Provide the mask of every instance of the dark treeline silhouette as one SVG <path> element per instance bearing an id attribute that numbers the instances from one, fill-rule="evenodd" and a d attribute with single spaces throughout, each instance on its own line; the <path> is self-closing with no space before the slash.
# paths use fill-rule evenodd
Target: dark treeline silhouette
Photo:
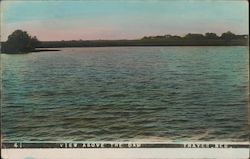
<path id="1" fill-rule="evenodd" d="M 146 36 L 141 39 L 144 40 L 155 40 L 159 39 L 164 40 L 229 40 L 244 39 L 248 39 L 248 35 L 237 35 L 229 31 L 228 32 L 222 33 L 221 36 L 219 36 L 215 33 L 205 33 L 205 35 L 201 34 L 197 34 L 189 33 L 187 34 L 183 37 L 175 35 L 169 35 L 159 36 Z"/>
<path id="2" fill-rule="evenodd" d="M 5 53 L 24 53 L 34 51 L 37 46 L 41 44 L 40 43 L 36 37 L 36 36 L 33 37 L 29 35 L 26 31 L 18 30 L 17 30 L 12 33 L 12 34 L 8 36 L 8 40 L 4 43 L 2 43 L 1 51 Z"/>
<path id="3" fill-rule="evenodd" d="M 41 46 L 39 47 L 48 48 L 71 47 L 101 47 L 124 46 L 244 46 L 248 45 L 248 35 L 237 35 L 229 31 L 224 33 L 219 36 L 214 33 L 199 34 L 195 34 L 189 33 L 182 37 L 180 36 L 175 35 L 153 36 L 146 36 L 140 39 L 134 40 L 85 40 L 58 41 L 52 41 L 42 42 Z"/>
<path id="4" fill-rule="evenodd" d="M 41 48 L 51 48 L 74 47 L 101 47 L 124 46 L 248 46 L 248 35 L 237 35 L 229 31 L 221 34 L 220 36 L 214 33 L 197 34 L 189 33 L 182 37 L 175 35 L 151 36 L 146 36 L 140 39 L 134 40 L 79 40 L 63 41 L 65 40 L 59 41 L 47 41 L 39 42 L 36 37 L 31 37 L 27 32 L 20 30 L 16 30 L 9 36 L 7 41 L 1 43 L 2 45 L 1 49 L 3 53 L 23 53 L 37 51 L 49 51 L 47 50 L 41 50 Z M 40 47 L 40 50 L 35 49 Z M 48 50 L 51 51 L 57 51 L 55 50 Z"/>

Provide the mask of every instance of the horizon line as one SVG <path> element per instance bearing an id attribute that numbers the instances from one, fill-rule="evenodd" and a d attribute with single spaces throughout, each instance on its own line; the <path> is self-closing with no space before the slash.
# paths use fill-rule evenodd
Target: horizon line
<path id="1" fill-rule="evenodd" d="M 150 35 L 146 36 L 146 35 L 141 37 L 135 38 L 130 38 L 122 39 L 124 38 L 114 39 L 80 39 L 82 38 L 78 39 L 74 39 L 68 40 L 63 39 L 59 40 L 40 40 L 38 36 L 29 34 L 29 32 L 21 29 L 17 29 L 14 31 L 19 30 L 21 30 L 26 32 L 32 37 L 37 37 L 38 40 L 42 42 L 50 42 L 54 41 L 58 42 L 65 41 L 111 41 L 128 40 L 141 40 L 145 37 L 149 37 L 166 36 L 168 35 L 173 36 L 177 36 L 182 38 L 189 34 L 196 34 L 205 36 L 206 33 L 213 33 L 217 35 L 219 38 L 224 33 L 230 32 L 236 35 L 244 35 L 248 36 L 249 39 L 249 33 L 244 33 L 238 34 L 234 33 L 229 30 L 218 35 L 218 34 L 213 32 L 197 33 L 186 33 L 181 35 L 177 34 L 170 34 L 154 35 Z M 0 39 L 1 44 L 3 42 L 7 42 L 8 39 L 7 39 L 4 41 L 3 41 Z M 12 34 L 14 32 L 13 30 Z"/>

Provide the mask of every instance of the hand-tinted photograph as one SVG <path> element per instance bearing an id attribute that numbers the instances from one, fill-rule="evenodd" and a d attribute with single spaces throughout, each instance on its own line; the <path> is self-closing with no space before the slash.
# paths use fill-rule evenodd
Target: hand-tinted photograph
<path id="1" fill-rule="evenodd" d="M 183 0 L 173 1 L 143 0 L 119 1 L 57 0 L 17 0 L 12 1 L 4 0 L 1 4 L 1 124 L 1 137 L 2 143 L 10 143 L 14 141 L 39 143 L 48 142 L 80 141 L 95 142 L 198 142 L 248 142 L 249 138 L 249 57 L 248 2 L 243 0 L 235 1 L 218 0 L 214 1 L 199 1 Z"/>

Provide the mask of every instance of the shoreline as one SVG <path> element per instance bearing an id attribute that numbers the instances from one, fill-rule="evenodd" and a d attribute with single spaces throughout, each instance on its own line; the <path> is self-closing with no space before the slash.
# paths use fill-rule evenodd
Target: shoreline
<path id="1" fill-rule="evenodd" d="M 236 40 L 237 39 L 233 40 L 95 40 L 89 41 L 91 40 L 79 41 L 41 41 L 40 47 L 39 45 L 38 48 L 53 48 L 72 47 L 125 47 L 146 46 L 150 46 L 148 47 L 157 46 L 248 46 L 248 39 L 240 39 Z"/>
<path id="2" fill-rule="evenodd" d="M 27 53 L 39 52 L 50 51 L 62 51 L 58 49 L 36 49 L 30 52 Z"/>
<path id="3" fill-rule="evenodd" d="M 52 51 L 61 51 L 60 48 L 74 48 L 72 47 L 79 48 L 101 47 L 180 47 L 193 46 L 197 47 L 212 46 L 228 46 L 226 47 L 233 46 L 249 46 L 249 39 L 243 39 L 221 40 L 223 39 L 217 40 L 208 39 L 198 40 L 189 40 L 185 39 L 177 40 L 155 39 L 153 40 L 83 40 L 85 41 L 81 40 L 75 41 L 77 40 L 67 41 L 41 41 L 39 46 L 37 46 L 35 50 L 19 53 L 21 52 L 14 53 L 10 53 L 1 51 L 1 53 L 6 54 L 23 54 L 39 52 Z M 6 42 L 0 42 L 3 46 Z"/>
<path id="4" fill-rule="evenodd" d="M 20 54 L 18 55 L 23 54 L 35 53 L 44 52 L 53 52 L 62 51 L 63 48 L 100 48 L 105 47 L 103 48 L 112 47 L 144 47 L 248 47 L 248 45 L 130 45 L 132 46 L 126 45 L 127 46 L 122 45 L 118 46 L 112 45 L 108 46 L 69 46 L 53 47 L 39 47 L 36 49 L 32 51 L 28 52 L 15 53 L 11 53 L 1 52 L 1 54 L 14 54 L 12 55 Z M 54 50 L 49 48 L 51 48 L 55 48 Z M 57 48 L 61 48 L 59 49 L 57 49 L 56 48 Z"/>

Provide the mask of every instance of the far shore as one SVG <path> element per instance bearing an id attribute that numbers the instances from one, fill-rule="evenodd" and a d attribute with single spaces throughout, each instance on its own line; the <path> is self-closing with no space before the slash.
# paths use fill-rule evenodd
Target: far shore
<path id="1" fill-rule="evenodd" d="M 58 51 L 62 51 L 58 49 L 41 49 L 37 48 L 37 49 L 27 52 L 23 52 L 9 53 L 1 52 L 1 54 L 26 54 L 30 53 L 43 52 L 48 52 L 53 51 L 51 52 Z"/>
<path id="2" fill-rule="evenodd" d="M 35 50 L 19 53 L 21 52 L 11 53 L 7 53 L 10 54 L 22 54 L 38 52 L 55 51 L 61 51 L 60 48 L 81 47 L 143 47 L 164 46 L 248 46 L 248 39 L 233 39 L 229 40 L 221 39 L 204 39 L 200 40 L 180 39 L 176 40 L 166 39 L 142 39 L 138 40 L 81 40 L 75 41 L 77 40 L 65 41 L 41 41 L 39 45 L 35 48 Z M 3 46 L 6 42 L 0 42 Z M 4 53 L 3 50 L 2 53 Z"/>
<path id="3" fill-rule="evenodd" d="M 38 49 L 40 48 L 36 49 L 30 52 L 38 52 L 51 51 L 62 51 L 58 49 Z"/>
<path id="4" fill-rule="evenodd" d="M 80 47 L 137 47 L 144 46 L 142 47 L 150 46 L 148 47 L 159 46 L 249 46 L 249 37 L 247 34 L 239 35 L 235 34 L 230 31 L 223 33 L 219 36 L 215 33 L 195 34 L 189 33 L 184 36 L 170 35 L 170 34 L 158 36 L 144 36 L 143 38 L 130 40 L 126 39 L 114 40 L 72 40 L 64 41 L 66 40 L 56 41 L 39 41 L 36 37 L 32 37 L 25 31 L 20 30 L 16 30 L 11 34 L 6 42 L 0 42 L 1 46 L 1 52 L 4 53 L 14 54 L 19 53 L 42 52 L 47 51 L 60 51 L 59 48 Z M 25 34 L 26 40 L 24 44 L 22 40 Z"/>
<path id="5" fill-rule="evenodd" d="M 248 39 L 242 39 L 224 40 L 220 39 L 220 40 L 209 39 L 203 40 L 185 40 L 187 39 L 173 40 L 157 39 L 153 40 L 151 39 L 147 39 L 145 40 L 81 40 L 75 41 L 77 40 L 67 41 L 42 41 L 40 45 L 36 48 L 54 48 L 75 47 L 123 47 L 130 46 L 128 47 L 139 46 L 247 46 L 248 44 Z"/>

